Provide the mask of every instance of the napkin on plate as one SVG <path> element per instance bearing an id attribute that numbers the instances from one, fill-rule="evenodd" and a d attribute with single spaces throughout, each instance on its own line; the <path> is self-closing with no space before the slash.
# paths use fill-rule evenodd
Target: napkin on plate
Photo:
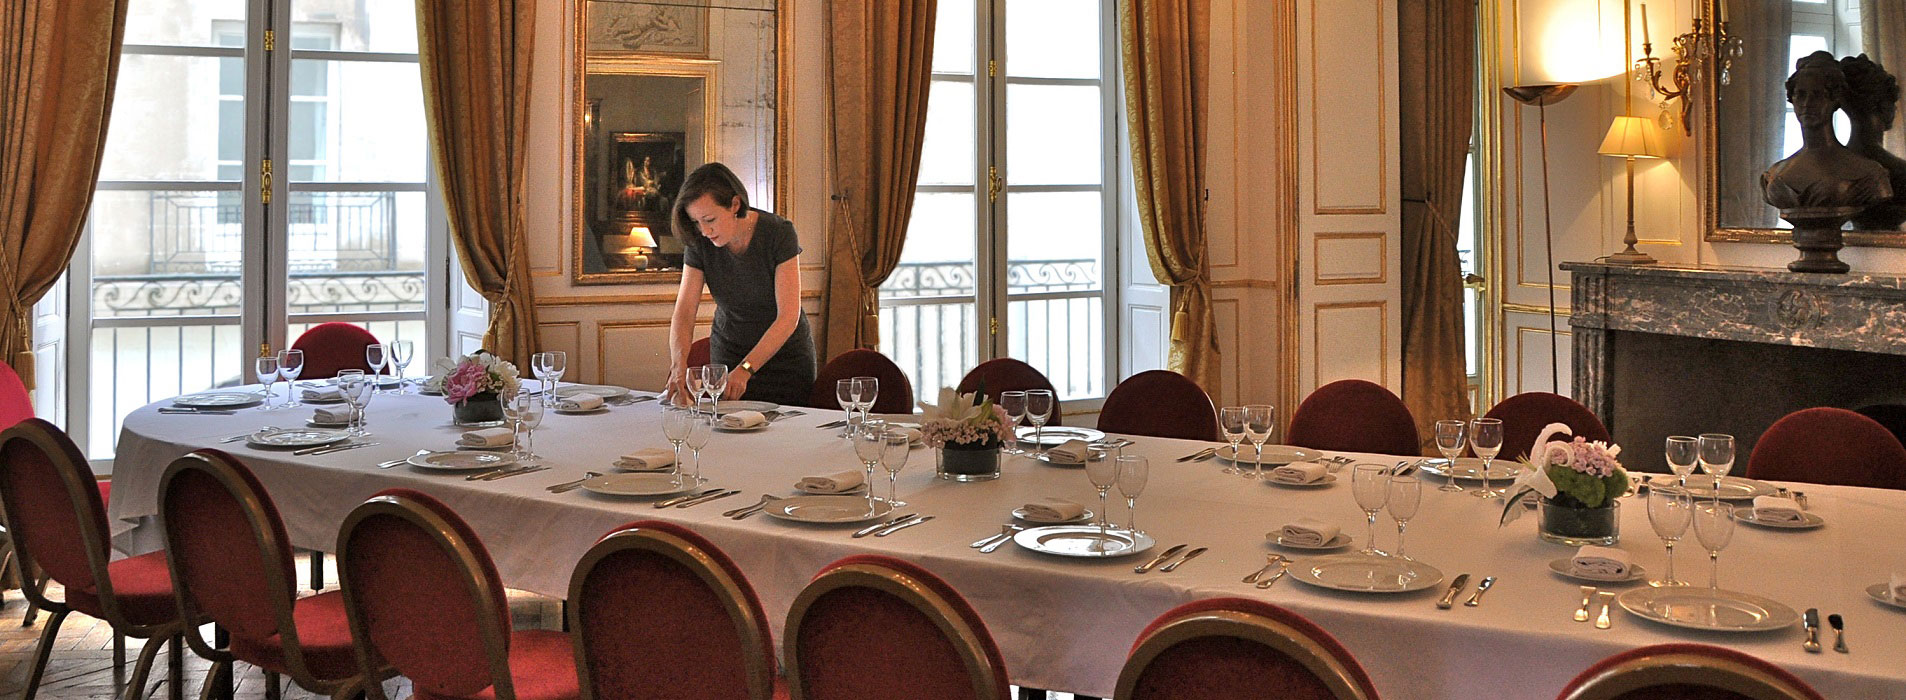
<path id="1" fill-rule="evenodd" d="M 1764 495 L 1753 499 L 1753 518 L 1757 521 L 1771 523 L 1802 523 L 1805 519 L 1802 510 L 1795 499 Z"/>
<path id="2" fill-rule="evenodd" d="M 513 444 L 514 433 L 509 427 L 496 427 L 466 432 L 461 435 L 457 444 L 462 447 L 501 447 Z"/>
<path id="3" fill-rule="evenodd" d="M 592 411 L 601 407 L 604 402 L 604 398 L 598 395 L 584 392 L 577 392 L 559 399 L 556 406 L 557 410 L 570 411 Z"/>
<path id="4" fill-rule="evenodd" d="M 920 429 L 911 427 L 896 427 L 891 430 L 901 433 L 907 436 L 910 444 L 918 445 L 923 439 L 923 434 Z"/>
<path id="5" fill-rule="evenodd" d="M 351 418 L 353 411 L 346 406 L 338 407 L 320 407 L 315 409 L 312 422 L 323 424 L 340 424 L 348 422 Z"/>
<path id="6" fill-rule="evenodd" d="M 815 493 L 844 493 L 858 488 L 865 483 L 865 477 L 862 471 L 850 469 L 826 474 L 803 477 L 796 485 L 800 490 Z"/>
<path id="7" fill-rule="evenodd" d="M 674 454 L 672 450 L 657 448 L 642 448 L 620 456 L 613 464 L 615 468 L 631 471 L 664 471 L 670 468 L 674 463 Z"/>
<path id="8" fill-rule="evenodd" d="M 720 427 L 727 429 L 749 429 L 765 425 L 768 421 L 764 414 L 760 412 L 747 410 L 742 410 L 726 414 L 720 417 Z"/>
<path id="9" fill-rule="evenodd" d="M 1026 519 L 1038 522 L 1067 522 L 1078 518 L 1084 514 L 1084 508 L 1081 504 L 1063 499 L 1047 497 L 1026 503 L 1021 509 Z"/>
<path id="10" fill-rule="evenodd" d="M 321 386 L 312 388 L 307 388 L 302 391 L 302 401 L 343 401 L 343 396 L 339 388 L 335 386 Z"/>
<path id="11" fill-rule="evenodd" d="M 1079 439 L 1073 439 L 1048 449 L 1046 453 L 1048 460 L 1054 463 L 1071 464 L 1083 464 L 1087 456 L 1087 443 Z"/>
<path id="12" fill-rule="evenodd" d="M 1581 546 L 1569 564 L 1572 574 L 1586 578 L 1605 579 L 1621 579 L 1628 576 L 1631 565 L 1631 557 L 1626 551 L 1618 548 L 1590 545 Z"/>
<path id="13" fill-rule="evenodd" d="M 1302 518 L 1284 525 L 1278 533 L 1279 539 L 1285 544 L 1301 547 L 1321 547 L 1336 538 L 1341 531 L 1338 527 L 1319 520 L 1308 518 Z"/>
<path id="14" fill-rule="evenodd" d="M 1326 477 L 1328 473 L 1327 467 L 1321 463 L 1313 462 L 1295 462 L 1289 464 L 1278 466 L 1269 471 L 1269 479 L 1280 483 L 1301 484 L 1308 484 L 1316 482 Z"/>

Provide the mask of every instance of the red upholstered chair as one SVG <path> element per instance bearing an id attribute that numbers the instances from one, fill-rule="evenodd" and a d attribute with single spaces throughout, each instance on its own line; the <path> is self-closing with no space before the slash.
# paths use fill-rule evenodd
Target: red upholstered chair
<path id="1" fill-rule="evenodd" d="M 1570 427 L 1574 436 L 1593 441 L 1612 442 L 1609 431 L 1599 419 L 1583 405 L 1566 396 L 1545 392 L 1525 392 L 1496 403 L 1484 416 L 1503 421 L 1504 440 L 1499 451 L 1500 458 L 1519 459 L 1530 455 L 1536 439 L 1547 425 L 1559 422 Z"/>
<path id="2" fill-rule="evenodd" d="M 762 700 L 775 697 L 776 673 L 772 637 L 760 601 L 737 566 L 718 547 L 687 528 L 659 521 L 637 521 L 610 532 L 583 556 L 571 580 L 567 614 L 584 700 L 631 698 L 657 695 L 657 689 L 669 689 L 667 696 L 684 700 L 747 698 Z"/>
<path id="3" fill-rule="evenodd" d="M 214 662 L 206 681 L 231 672 L 232 661 L 243 661 L 265 670 L 268 684 L 276 686 L 282 673 L 304 689 L 325 694 L 362 692 L 363 680 L 354 651 L 342 593 L 334 591 L 297 600 L 291 548 L 279 511 L 260 482 L 237 458 L 209 448 L 173 460 L 162 477 L 159 495 L 159 517 L 181 620 L 187 620 L 185 639 L 198 655 Z M 204 623 L 215 623 L 230 635 L 230 650 L 214 650 L 196 631 Z M 380 668 L 379 680 L 390 674 Z"/>
<path id="4" fill-rule="evenodd" d="M 35 412 L 30 395 L 17 373 L 6 363 L 0 361 L 0 429 L 4 429 L 34 416 Z"/>
<path id="5" fill-rule="evenodd" d="M 857 555 L 840 560 L 823 569 L 794 600 L 784 631 L 784 658 L 791 697 L 797 700 L 856 700 L 862 698 L 909 698 L 917 700 L 1003 700 L 1009 697 L 1008 677 L 1001 655 L 983 622 L 959 594 L 938 577 L 909 562 L 877 555 Z"/>
<path id="6" fill-rule="evenodd" d="M 705 337 L 692 342 L 687 358 L 687 367 L 695 367 L 706 365 L 712 362 L 710 339 Z"/>
<path id="7" fill-rule="evenodd" d="M 337 549 L 344 598 L 360 671 L 368 676 L 387 665 L 412 681 L 418 700 L 476 699 L 489 700 L 565 700 L 579 697 L 574 652 L 565 633 L 541 630 L 512 631 L 505 593 L 492 559 L 467 524 L 445 505 L 430 496 L 407 489 L 389 489 L 378 494 L 353 510 L 341 527 Z"/>
<path id="8" fill-rule="evenodd" d="M 1195 383 L 1182 375 L 1168 370 L 1150 370 L 1133 375 L 1119 383 L 1103 402 L 1098 421 L 1098 429 L 1105 432 L 1192 440 L 1215 441 L 1221 438 L 1214 406 L 1208 394 Z"/>
<path id="9" fill-rule="evenodd" d="M 1013 358 L 996 358 L 982 363 L 966 374 L 957 387 L 958 393 L 973 393 L 983 384 L 988 397 L 997 403 L 1001 393 L 1008 391 L 1019 391 L 1040 389 L 1053 391 L 1057 400 L 1058 393 L 1048 378 L 1031 365 Z M 1060 425 L 1062 419 L 1056 407 L 1046 425 Z"/>
<path id="10" fill-rule="evenodd" d="M 292 348 L 304 351 L 305 361 L 299 380 L 333 378 L 342 369 L 360 369 L 369 374 L 374 373 L 366 358 L 366 346 L 380 342 L 374 335 L 362 327 L 347 322 L 326 322 L 309 328 L 293 343 Z"/>
<path id="11" fill-rule="evenodd" d="M 64 586 L 65 600 L 47 599 L 43 586 L 28 584 L 21 589 L 32 604 L 51 613 L 23 697 L 29 700 L 35 696 L 58 630 L 68 614 L 77 611 L 110 624 L 115 634 L 152 640 L 141 651 L 129 688 L 139 696 L 164 639 L 172 643 L 171 686 L 177 689 L 181 674 L 181 629 L 164 551 L 111 561 L 108 525 L 101 496 L 86 460 L 67 435 L 45 420 L 29 418 L 0 433 L 0 502 L 9 516 L 14 547 L 23 572 L 38 572 Z"/>
<path id="12" fill-rule="evenodd" d="M 1775 422 L 1754 444 L 1746 472 L 1748 478 L 1897 489 L 1906 489 L 1906 449 L 1894 435 L 1878 422 L 1849 410 L 1819 406 L 1794 412 Z"/>
<path id="13" fill-rule="evenodd" d="M 906 374 L 888 358 L 877 351 L 866 349 L 853 349 L 836 356 L 818 371 L 808 402 L 809 407 L 837 409 L 836 384 L 838 380 L 855 377 L 870 376 L 879 379 L 879 394 L 870 412 L 890 414 L 912 414 L 915 401 L 914 390 Z"/>
<path id="14" fill-rule="evenodd" d="M 1894 404 L 1882 404 L 1863 407 L 1855 410 L 1857 413 L 1872 419 L 1883 426 L 1905 445 L 1906 443 L 1906 405 Z"/>
<path id="15" fill-rule="evenodd" d="M 1701 644 L 1677 643 L 1636 648 L 1606 658 L 1576 676 L 1560 693 L 1558 700 L 1824 700 L 1822 695 L 1784 669 L 1749 655 L 1729 649 Z"/>
<path id="16" fill-rule="evenodd" d="M 1180 605 L 1157 618 L 1140 634 L 1119 677 L 1115 698 L 1138 700 L 1163 700 L 1172 698 L 1249 699 L 1269 697 L 1305 699 L 1375 699 L 1379 694 L 1359 662 L 1328 633 L 1294 612 L 1265 602 L 1240 598 L 1214 598 Z"/>
<path id="17" fill-rule="evenodd" d="M 1375 453 L 1394 455 L 1415 455 L 1421 452 L 1413 416 L 1401 399 L 1384 387 L 1364 380 L 1348 379 L 1330 383 L 1316 389 L 1299 406 L 1292 416 L 1287 440 L 1288 444 L 1322 450 Z"/>
<path id="18" fill-rule="evenodd" d="M 17 373 L 6 363 L 0 361 L 0 431 L 35 416 L 35 410 L 29 393 Z M 22 588 L 28 585 L 43 585 L 43 582 L 29 582 L 23 572 L 16 564 L 4 523 L 0 521 L 0 583 L 10 580 L 17 581 Z M 29 598 L 23 626 L 31 626 L 37 618 L 38 608 Z M 102 504 L 109 501 L 111 486 L 110 480 L 97 480 L 97 487 L 101 496 Z M 123 639 L 115 635 L 115 662 L 123 661 Z"/>

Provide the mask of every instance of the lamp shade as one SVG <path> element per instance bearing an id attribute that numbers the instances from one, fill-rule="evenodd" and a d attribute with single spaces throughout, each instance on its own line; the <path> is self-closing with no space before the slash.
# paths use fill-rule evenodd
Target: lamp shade
<path id="1" fill-rule="evenodd" d="M 631 228 L 629 233 L 630 237 L 629 243 L 632 247 L 647 248 L 653 248 L 657 246 L 657 242 L 653 237 L 649 228 L 642 226 L 635 226 Z"/>
<path id="2" fill-rule="evenodd" d="M 1598 150 L 1600 154 L 1608 156 L 1646 158 L 1665 158 L 1667 154 L 1664 149 L 1654 120 L 1632 116 L 1616 116 Z"/>

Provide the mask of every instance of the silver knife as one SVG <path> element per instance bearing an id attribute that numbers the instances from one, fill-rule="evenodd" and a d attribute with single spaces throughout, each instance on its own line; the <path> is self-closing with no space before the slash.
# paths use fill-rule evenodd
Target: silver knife
<path id="1" fill-rule="evenodd" d="M 1157 566 L 1165 560 L 1174 556 L 1188 547 L 1188 544 L 1178 544 L 1170 548 L 1158 555 L 1148 562 L 1144 564 L 1134 568 L 1134 573 L 1141 574 L 1146 573 Z"/>
<path id="2" fill-rule="evenodd" d="M 520 472 L 531 468 L 532 465 L 512 465 L 481 473 L 470 477 L 466 477 L 466 480 L 480 481 L 485 481 Z"/>
<path id="3" fill-rule="evenodd" d="M 1446 610 L 1452 607 L 1455 599 L 1467 585 L 1471 574 L 1465 573 L 1457 576 L 1450 584 L 1445 594 L 1436 604 L 1437 608 Z"/>
<path id="4" fill-rule="evenodd" d="M 1476 591 L 1464 604 L 1466 607 L 1478 607 L 1483 594 L 1489 590 L 1497 580 L 1495 576 L 1487 576 L 1480 582 Z"/>
<path id="5" fill-rule="evenodd" d="M 732 489 L 684 502 L 676 505 L 675 508 L 685 508 L 728 497 L 742 493 L 737 489 Z"/>
<path id="6" fill-rule="evenodd" d="M 354 443 L 342 445 L 334 445 L 312 448 L 307 448 L 295 451 L 291 454 L 301 456 L 317 456 L 330 454 L 343 451 L 378 445 L 382 443 L 370 442 L 364 443 Z"/>
<path id="7" fill-rule="evenodd" d="M 719 492 L 721 489 L 709 489 L 705 491 L 687 494 L 655 503 L 654 507 L 660 509 L 680 504 L 680 503 L 704 496 Z"/>
<path id="8" fill-rule="evenodd" d="M 526 468 L 512 471 L 494 476 L 485 480 L 490 481 L 500 480 L 526 474 L 535 473 L 548 470 L 551 467 L 543 466 L 534 466 Z"/>
<path id="9" fill-rule="evenodd" d="M 853 533 L 850 537 L 857 538 L 861 538 L 873 533 L 878 530 L 883 529 L 898 522 L 916 517 L 917 513 L 910 513 L 904 515 L 898 516 L 864 528 Z"/>
<path id="10" fill-rule="evenodd" d="M 1212 455 L 1220 448 L 1216 447 L 1209 447 L 1204 449 L 1177 459 L 1174 461 L 1181 462 L 1185 462 L 1198 460 Z"/>
<path id="11" fill-rule="evenodd" d="M 876 537 L 883 537 L 907 528 L 933 520 L 936 516 L 930 515 L 926 515 L 904 523 L 892 526 L 875 533 Z"/>
<path id="12" fill-rule="evenodd" d="M 999 539 L 978 549 L 980 553 L 989 554 L 995 551 L 1007 543 L 1015 540 L 1016 536 L 1006 536 Z M 1015 535 L 1019 529 L 1023 529 L 1015 526 Z"/>
<path id="13" fill-rule="evenodd" d="M 1160 572 L 1167 573 L 1174 571 L 1181 565 L 1201 555 L 1208 550 L 1204 547 L 1199 547 L 1188 552 L 1185 556 L 1178 560 L 1161 568 Z"/>

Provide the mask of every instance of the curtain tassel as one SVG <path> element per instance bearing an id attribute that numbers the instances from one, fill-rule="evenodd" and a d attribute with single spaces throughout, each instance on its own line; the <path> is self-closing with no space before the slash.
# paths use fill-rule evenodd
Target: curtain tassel
<path id="1" fill-rule="evenodd" d="M 1171 325 L 1171 340 L 1174 342 L 1186 342 L 1189 338 L 1188 332 L 1189 318 L 1188 311 L 1181 309 L 1174 312 Z"/>

